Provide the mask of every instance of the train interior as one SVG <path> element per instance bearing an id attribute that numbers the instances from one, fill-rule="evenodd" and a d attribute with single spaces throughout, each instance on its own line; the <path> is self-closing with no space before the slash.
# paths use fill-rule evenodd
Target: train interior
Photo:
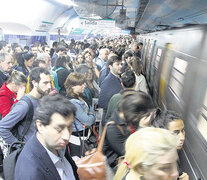
<path id="1" fill-rule="evenodd" d="M 183 149 L 180 153 L 180 158 L 184 169 L 189 175 L 191 180 L 198 179 L 203 180 L 207 179 L 206 163 L 207 159 L 207 79 L 207 55 L 206 51 L 207 45 L 207 26 L 205 25 L 207 21 L 207 1 L 203 0 L 187 0 L 183 1 L 171 0 L 86 0 L 21 0 L 15 1 L 11 0 L 1 1 L 0 12 L 0 40 L 4 40 L 11 44 L 16 42 L 22 46 L 33 44 L 36 41 L 46 41 L 50 46 L 54 41 L 64 39 L 68 41 L 72 38 L 79 40 L 88 37 L 115 35 L 136 35 L 138 41 L 143 43 L 142 57 L 144 72 L 149 88 L 150 92 L 155 103 L 163 109 L 167 109 L 174 110 L 181 114 L 186 126 L 186 141 Z"/>

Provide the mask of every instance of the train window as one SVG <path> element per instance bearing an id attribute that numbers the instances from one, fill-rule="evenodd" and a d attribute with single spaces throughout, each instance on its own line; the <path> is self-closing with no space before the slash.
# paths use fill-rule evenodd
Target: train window
<path id="1" fill-rule="evenodd" d="M 184 74 L 185 74 L 187 66 L 187 62 L 181 59 L 176 57 L 175 60 L 174 64 L 174 68 Z"/>
<path id="2" fill-rule="evenodd" d="M 154 66 L 157 70 L 158 69 L 160 60 L 162 53 L 162 49 L 158 48 L 157 50 L 157 54 L 154 62 Z"/>
<path id="3" fill-rule="evenodd" d="M 184 74 L 186 73 L 186 69 L 187 69 L 188 62 L 182 59 L 176 57 L 174 61 L 171 77 L 169 85 L 170 86 L 170 90 L 178 97 L 181 97 L 182 90 L 184 78 Z"/>
<path id="4" fill-rule="evenodd" d="M 198 129 L 202 135 L 205 139 L 207 142 L 207 89 L 206 91 L 204 101 L 200 111 L 200 115 L 198 120 L 198 124 L 197 125 Z"/>

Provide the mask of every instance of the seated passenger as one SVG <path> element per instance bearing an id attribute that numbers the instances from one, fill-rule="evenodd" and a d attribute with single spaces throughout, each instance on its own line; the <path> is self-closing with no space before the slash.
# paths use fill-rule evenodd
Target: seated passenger
<path id="1" fill-rule="evenodd" d="M 34 118 L 37 130 L 37 131 L 29 140 L 24 147 L 24 148 L 19 156 L 16 164 L 15 173 L 15 180 L 29 179 L 44 180 L 59 180 L 63 179 L 78 180 L 77 167 L 66 149 L 66 145 L 68 144 L 72 130 L 72 126 L 74 122 L 74 118 L 76 110 L 75 106 L 66 99 L 62 97 L 57 95 L 58 96 L 49 96 L 42 98 L 37 109 L 36 110 Z"/>
<path id="2" fill-rule="evenodd" d="M 85 86 L 84 84 L 84 75 L 83 75 L 79 73 L 71 73 L 67 78 L 65 82 L 65 86 L 67 94 L 67 98 L 76 106 L 77 110 L 75 117 L 75 121 L 73 127 L 73 135 L 78 137 L 87 135 L 88 131 L 90 126 L 95 123 L 95 114 L 94 110 L 82 97 L 82 93 L 83 95 Z M 75 149 L 74 150 L 71 146 L 71 155 L 74 156 L 76 155 L 80 157 L 81 155 L 80 150 L 80 146 L 75 147 Z"/>
<path id="3" fill-rule="evenodd" d="M 119 157 L 123 156 L 125 152 L 124 149 L 124 145 L 126 140 L 130 134 L 130 125 L 133 125 L 133 131 L 137 130 L 139 126 L 139 121 L 144 117 L 148 117 L 148 115 L 154 108 L 154 106 L 152 100 L 150 96 L 143 92 L 141 92 L 131 91 L 131 93 L 126 95 L 123 95 L 123 98 L 119 104 L 118 108 L 113 114 L 109 120 L 110 123 L 110 121 L 114 121 L 115 123 L 108 126 L 105 139 L 103 150 L 104 153 L 107 157 L 108 163 L 113 170 L 116 171 L 116 166 L 118 163 Z M 128 125 L 129 123 L 129 126 L 126 125 L 126 121 Z"/>
<path id="4" fill-rule="evenodd" d="M 4 83 L 0 89 L 0 114 L 1 118 L 0 119 L 10 112 L 10 110 L 13 104 L 17 102 L 18 102 L 19 99 L 24 96 L 27 80 L 26 76 L 21 72 L 14 70 L 8 80 L 8 81 Z"/>
<path id="5" fill-rule="evenodd" d="M 182 149 L 185 139 L 185 132 L 184 123 L 182 119 L 180 118 L 178 114 L 172 111 L 162 111 L 164 112 L 160 113 L 159 117 L 154 120 L 151 124 L 152 126 L 161 128 L 168 129 L 172 134 L 176 136 L 179 142 L 178 147 L 177 145 L 177 150 L 178 150 Z M 188 175 L 182 171 L 181 166 L 179 161 L 178 159 L 178 163 L 179 179 L 181 179 L 179 180 L 184 179 L 182 180 L 187 179 L 185 180 L 189 179 Z"/>
<path id="6" fill-rule="evenodd" d="M 176 138 L 168 131 L 160 128 L 146 127 L 148 128 L 143 128 L 132 134 L 127 140 L 125 146 L 125 151 L 126 151 L 123 162 L 121 162 L 116 174 L 114 180 L 174 180 L 178 177 L 177 166 L 176 162 L 178 157 L 176 150 L 177 143 L 176 142 Z"/>

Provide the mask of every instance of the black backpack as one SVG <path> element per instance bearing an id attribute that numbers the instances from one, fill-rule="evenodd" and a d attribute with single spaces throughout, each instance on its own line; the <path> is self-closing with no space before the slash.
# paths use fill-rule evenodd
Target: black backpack
<path id="1" fill-rule="evenodd" d="M 12 134 L 20 141 L 13 143 L 14 144 L 10 145 L 8 155 L 3 160 L 3 172 L 5 180 L 14 180 L 15 167 L 16 165 L 17 159 L 23 148 L 25 143 L 23 142 L 24 138 L 30 127 L 32 122 L 34 112 L 33 107 L 33 105 L 29 97 L 25 96 L 24 96 L 19 100 L 22 101 L 22 100 L 24 101 L 29 105 L 29 109 L 25 117 L 18 123 L 16 125 L 12 130 Z M 18 127 L 21 122 L 24 121 L 26 122 L 22 134 L 19 134 L 18 131 Z"/>
<path id="2" fill-rule="evenodd" d="M 3 153 L 1 147 L 0 148 L 0 172 L 3 172 Z M 0 121 L 3 117 L 1 113 L 0 112 Z M 6 91 L 1 89 L 0 88 L 0 92 Z M 15 99 L 12 95 L 10 96 L 14 99 L 13 100 Z M 1 97 L 1 93 L 0 95 Z"/>

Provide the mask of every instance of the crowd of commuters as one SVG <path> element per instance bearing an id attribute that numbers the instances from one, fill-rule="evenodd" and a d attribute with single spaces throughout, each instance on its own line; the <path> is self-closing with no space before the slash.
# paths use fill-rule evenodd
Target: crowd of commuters
<path id="1" fill-rule="evenodd" d="M 51 48 L 45 43 L 34 43 L 31 47 L 27 46 L 23 48 L 17 43 L 10 45 L 4 41 L 0 41 L 0 144 L 2 152 L 5 158 L 8 153 L 8 147 L 13 143 L 19 140 L 27 142 L 18 159 L 15 174 L 16 179 L 25 179 L 21 176 L 33 179 L 78 179 L 77 168 L 73 159 L 82 157 L 82 147 L 81 139 L 87 139 L 92 133 L 92 127 L 96 122 L 96 107 L 103 109 L 103 113 L 100 122 L 103 128 L 107 122 L 112 122 L 107 129 L 103 150 L 109 165 L 115 174 L 114 178 L 118 180 L 124 179 L 128 180 L 143 179 L 148 180 L 155 179 L 172 180 L 177 178 L 182 179 L 188 179 L 188 175 L 182 171 L 176 149 L 180 150 L 184 144 L 185 136 L 184 123 L 179 115 L 171 111 L 162 111 L 153 104 L 143 72 L 142 61 L 142 43 L 131 37 L 101 38 L 89 38 L 83 41 L 77 41 L 73 39 L 69 42 L 62 41 L 53 43 Z M 28 125 L 27 119 L 32 119 L 27 130 L 25 130 Z M 94 104 L 94 99 L 98 99 L 98 104 Z M 162 172 L 158 169 L 167 169 Z M 25 132 L 24 136 L 20 136 Z"/>

